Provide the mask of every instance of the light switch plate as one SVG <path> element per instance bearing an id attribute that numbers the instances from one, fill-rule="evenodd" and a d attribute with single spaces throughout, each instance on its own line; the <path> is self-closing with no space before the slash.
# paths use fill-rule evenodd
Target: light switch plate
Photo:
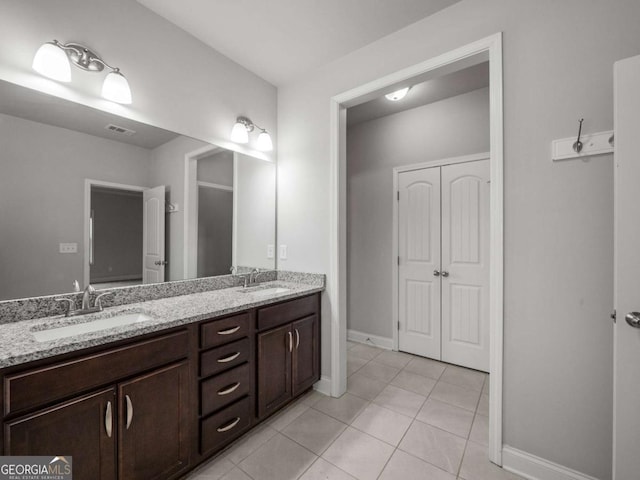
<path id="1" fill-rule="evenodd" d="M 287 250 L 287 245 L 283 245 L 285 244 L 281 245 L 280 244 L 280 248 L 279 259 L 284 260 L 286 260 L 288 251 Z"/>
<path id="2" fill-rule="evenodd" d="M 275 255 L 275 245 L 271 244 L 270 243 L 267 247 L 267 258 L 269 259 L 273 259 Z"/>
<path id="3" fill-rule="evenodd" d="M 59 253 L 73 254 L 78 252 L 78 244 L 76 243 L 60 243 L 59 246 Z"/>

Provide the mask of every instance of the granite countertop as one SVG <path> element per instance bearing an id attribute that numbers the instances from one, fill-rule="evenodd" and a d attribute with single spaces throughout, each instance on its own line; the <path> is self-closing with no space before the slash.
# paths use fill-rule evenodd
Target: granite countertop
<path id="1" fill-rule="evenodd" d="M 216 317 L 321 291 L 323 286 L 277 280 L 263 283 L 247 290 L 281 287 L 289 289 L 287 292 L 261 297 L 245 292 L 243 287 L 228 288 L 106 308 L 102 312 L 72 317 L 57 316 L 26 320 L 1 325 L 0 346 L 0 368 L 7 367 L 113 342 L 192 323 L 209 318 Z M 124 313 L 143 313 L 150 316 L 152 320 L 44 342 L 37 342 L 32 332 L 88 322 L 99 319 L 112 317 Z"/>

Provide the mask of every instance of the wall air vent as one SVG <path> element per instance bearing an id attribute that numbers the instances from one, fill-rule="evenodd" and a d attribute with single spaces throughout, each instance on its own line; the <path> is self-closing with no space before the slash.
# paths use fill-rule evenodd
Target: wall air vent
<path id="1" fill-rule="evenodd" d="M 119 126 L 113 124 L 109 124 L 104 128 L 106 129 L 116 133 L 128 136 L 133 136 L 136 132 L 133 130 L 129 129 Z"/>

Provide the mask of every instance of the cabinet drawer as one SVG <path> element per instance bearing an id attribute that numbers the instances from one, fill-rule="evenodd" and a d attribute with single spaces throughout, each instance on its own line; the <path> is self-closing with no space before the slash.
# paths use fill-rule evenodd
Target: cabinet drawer
<path id="1" fill-rule="evenodd" d="M 239 315 L 217 320 L 201 325 L 200 330 L 201 347 L 205 348 L 217 346 L 226 343 L 248 336 L 250 332 L 250 315 L 248 311 Z"/>
<path id="2" fill-rule="evenodd" d="M 200 448 L 202 454 L 223 446 L 244 432 L 251 425 L 251 397 L 246 397 L 216 414 L 200 422 Z"/>
<path id="3" fill-rule="evenodd" d="M 258 317 L 257 324 L 259 330 L 264 330 L 276 327 L 290 322 L 313 314 L 318 312 L 318 296 L 315 294 L 310 296 L 305 297 L 289 301 L 268 307 L 260 308 L 257 313 Z"/>
<path id="4" fill-rule="evenodd" d="M 246 362 L 250 359 L 250 342 L 249 337 L 235 342 L 201 353 L 200 360 L 200 376 L 203 377 L 209 376 Z"/>
<path id="5" fill-rule="evenodd" d="M 128 376 L 186 357 L 188 353 L 188 331 L 180 331 L 175 333 L 148 340 L 36 369 L 7 376 L 4 380 L 5 397 L 4 408 L 5 415 L 11 414 L 61 399 L 120 380 Z"/>
<path id="6" fill-rule="evenodd" d="M 201 382 L 201 412 L 203 416 L 211 413 L 250 393 L 251 371 L 249 364 L 246 363 L 242 365 L 222 374 Z"/>

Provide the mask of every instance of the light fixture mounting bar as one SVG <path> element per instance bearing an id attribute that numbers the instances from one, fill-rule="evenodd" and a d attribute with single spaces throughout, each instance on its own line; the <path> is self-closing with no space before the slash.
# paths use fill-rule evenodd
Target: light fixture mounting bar
<path id="1" fill-rule="evenodd" d="M 119 72 L 119 69 L 108 64 L 96 53 L 84 45 L 76 43 L 71 43 L 63 44 L 57 40 L 53 40 L 55 44 L 66 52 L 72 63 L 83 70 L 94 72 L 99 72 L 103 70 L 105 66 L 113 71 Z"/>

